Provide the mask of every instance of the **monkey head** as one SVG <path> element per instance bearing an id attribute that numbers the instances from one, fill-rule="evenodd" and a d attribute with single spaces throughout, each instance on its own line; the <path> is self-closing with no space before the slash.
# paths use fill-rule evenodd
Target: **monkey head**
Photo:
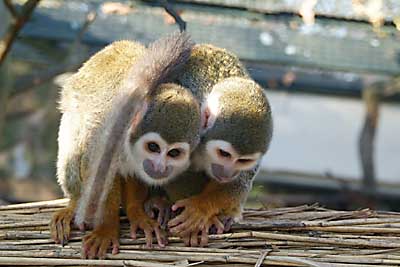
<path id="1" fill-rule="evenodd" d="M 272 137 L 272 123 L 271 110 L 267 99 L 261 87 L 249 78 L 232 77 L 224 80 L 216 84 L 202 105 L 201 111 L 202 137 L 201 144 L 194 154 L 193 158 L 196 168 L 204 170 L 211 177 L 222 183 L 232 181 L 240 172 L 254 168 L 266 152 Z"/>
<path id="2" fill-rule="evenodd" d="M 143 119 L 137 124 L 136 131 L 129 130 L 125 146 L 125 155 L 126 169 L 127 174 L 133 172 L 140 179 L 150 185 L 161 185 L 166 183 L 187 169 L 190 164 L 190 155 L 199 142 L 200 120 L 200 109 L 198 103 L 191 93 L 186 89 L 176 84 L 168 83 L 170 84 L 163 84 L 158 88 L 143 112 Z M 137 123 L 138 119 L 134 118 L 131 125 Z"/>

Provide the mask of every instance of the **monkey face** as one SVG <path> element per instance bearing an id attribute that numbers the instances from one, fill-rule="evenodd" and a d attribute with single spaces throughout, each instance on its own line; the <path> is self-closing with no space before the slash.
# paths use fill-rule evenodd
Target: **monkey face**
<path id="1" fill-rule="evenodd" d="M 140 137 L 134 144 L 131 144 L 131 162 L 133 165 L 135 174 L 149 185 L 160 185 L 164 184 L 187 169 L 190 163 L 189 157 L 190 155 L 190 147 L 189 143 L 183 142 L 179 142 L 170 144 L 163 139 L 158 133 L 153 132 L 149 132 Z"/>
<path id="2" fill-rule="evenodd" d="M 224 183 L 229 182 L 236 178 L 240 171 L 248 170 L 253 168 L 257 163 L 263 154 L 259 152 L 251 154 L 245 155 L 240 155 L 233 147 L 230 143 L 222 140 L 211 140 L 206 143 L 205 148 L 206 149 L 202 152 L 206 155 L 201 156 L 203 167 L 208 175 L 219 182 Z"/>

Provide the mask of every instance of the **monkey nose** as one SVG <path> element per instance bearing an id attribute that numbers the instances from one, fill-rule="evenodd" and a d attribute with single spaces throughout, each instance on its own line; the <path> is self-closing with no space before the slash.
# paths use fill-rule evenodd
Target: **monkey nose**
<path id="1" fill-rule="evenodd" d="M 151 178 L 156 179 L 160 179 L 168 177 L 172 172 L 172 166 L 164 166 L 163 170 L 160 170 L 160 168 L 150 160 L 148 159 L 147 159 L 143 161 L 143 168 L 146 174 L 150 176 Z"/>
<path id="2" fill-rule="evenodd" d="M 224 166 L 220 164 L 213 164 L 215 163 L 211 164 L 211 170 L 213 175 L 219 182 L 224 183 L 229 182 L 236 176 L 237 172 L 236 173 L 233 169 L 227 168 Z"/>

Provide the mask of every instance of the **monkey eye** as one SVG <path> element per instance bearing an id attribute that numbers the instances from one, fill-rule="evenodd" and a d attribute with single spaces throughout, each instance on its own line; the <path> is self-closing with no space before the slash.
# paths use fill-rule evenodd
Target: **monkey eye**
<path id="1" fill-rule="evenodd" d="M 182 152 L 178 149 L 172 149 L 166 154 L 169 156 L 173 158 L 178 157 L 181 153 Z"/>
<path id="2" fill-rule="evenodd" d="M 161 150 L 158 144 L 154 142 L 149 142 L 148 144 L 147 142 L 147 147 L 149 151 L 156 153 L 160 153 L 161 151 Z"/>
<path id="3" fill-rule="evenodd" d="M 241 163 L 249 163 L 253 161 L 254 160 L 248 159 L 238 159 L 238 162 Z"/>
<path id="4" fill-rule="evenodd" d="M 230 153 L 225 151 L 221 149 L 218 150 L 218 151 L 221 156 L 226 158 L 230 158 L 231 156 L 231 154 Z"/>

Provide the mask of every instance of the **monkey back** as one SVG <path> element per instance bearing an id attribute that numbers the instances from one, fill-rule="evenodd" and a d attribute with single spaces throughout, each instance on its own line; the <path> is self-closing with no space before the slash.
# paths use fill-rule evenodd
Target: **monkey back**
<path id="1" fill-rule="evenodd" d="M 192 92 L 200 102 L 208 95 L 215 84 L 224 79 L 230 77 L 249 77 L 245 69 L 235 55 L 224 49 L 207 44 L 194 45 L 189 61 L 177 78 L 178 83 L 192 91 Z"/>

